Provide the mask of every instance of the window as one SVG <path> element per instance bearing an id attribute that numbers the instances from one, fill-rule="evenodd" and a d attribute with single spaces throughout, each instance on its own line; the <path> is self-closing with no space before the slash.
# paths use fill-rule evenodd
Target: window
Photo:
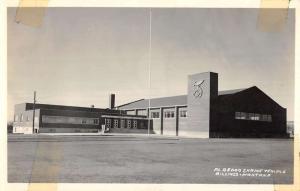
<path id="1" fill-rule="evenodd" d="M 114 128 L 120 128 L 118 124 L 118 120 L 116 119 L 114 119 Z"/>
<path id="2" fill-rule="evenodd" d="M 272 120 L 272 119 L 271 115 L 267 114 L 250 113 L 240 112 L 235 112 L 235 119 L 248 120 L 260 121 L 264 121 L 271 122 Z"/>
<path id="3" fill-rule="evenodd" d="M 53 116 L 43 115 L 42 118 L 42 123 L 52 123 L 59 124 L 78 124 L 83 125 L 81 124 L 92 125 L 99 125 L 99 119 L 97 118 L 78 117 L 62 116 Z M 36 116 L 35 121 L 38 122 L 39 120 L 38 116 L 37 118 Z"/>
<path id="4" fill-rule="evenodd" d="M 235 112 L 235 119 L 241 119 L 241 112 Z"/>
<path id="5" fill-rule="evenodd" d="M 247 119 L 247 113 L 243 112 L 240 112 L 240 119 L 245 119 L 243 120 Z"/>
<path id="6" fill-rule="evenodd" d="M 272 121 L 272 116 L 271 115 L 267 115 L 268 117 L 267 116 L 267 121 L 270 122 Z"/>
<path id="7" fill-rule="evenodd" d="M 260 118 L 261 115 L 259 114 L 255 114 L 254 119 L 255 120 L 260 120 L 261 116 Z"/>
<path id="8" fill-rule="evenodd" d="M 93 120 L 95 125 L 98 125 L 99 124 L 99 120 L 97 119 L 95 119 Z"/>
<path id="9" fill-rule="evenodd" d="M 129 115 L 135 115 L 135 110 L 130 110 L 126 111 L 126 114 Z"/>
<path id="10" fill-rule="evenodd" d="M 105 125 L 107 128 L 111 128 L 111 119 L 105 119 Z"/>
<path id="11" fill-rule="evenodd" d="M 236 112 L 235 115 L 235 119 L 247 119 L 247 113 L 243 112 Z"/>
<path id="12" fill-rule="evenodd" d="M 253 113 L 249 113 L 248 115 L 248 119 L 251 120 L 255 120 L 255 114 Z"/>
<path id="13" fill-rule="evenodd" d="M 174 111 L 165 111 L 164 113 L 164 117 L 167 118 L 174 118 L 175 114 L 174 116 Z"/>
<path id="14" fill-rule="evenodd" d="M 137 129 L 135 128 L 137 128 L 137 121 L 135 120 L 133 120 L 133 128 Z"/>
<path id="15" fill-rule="evenodd" d="M 235 112 L 235 119 L 241 119 L 241 112 Z"/>
<path id="16" fill-rule="evenodd" d="M 137 110 L 137 115 L 146 116 L 147 116 L 147 110 L 143 110 L 145 109 L 141 110 Z"/>
<path id="17" fill-rule="evenodd" d="M 132 128 L 131 125 L 131 120 L 127 120 L 127 128 Z"/>
<path id="18" fill-rule="evenodd" d="M 187 117 L 187 110 L 181 110 L 180 113 L 180 117 L 185 118 Z"/>
<path id="19" fill-rule="evenodd" d="M 262 121 L 268 121 L 268 115 L 264 114 L 262 116 Z"/>
<path id="20" fill-rule="evenodd" d="M 160 112 L 151 112 L 151 118 L 159 118 Z"/>
<path id="21" fill-rule="evenodd" d="M 268 114 L 262 114 L 261 116 L 261 120 L 264 121 L 266 121 L 271 122 L 272 120 L 272 116 Z"/>

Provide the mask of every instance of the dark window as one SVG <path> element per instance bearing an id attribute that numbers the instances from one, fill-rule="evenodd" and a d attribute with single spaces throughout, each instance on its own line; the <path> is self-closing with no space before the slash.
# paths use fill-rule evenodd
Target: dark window
<path id="1" fill-rule="evenodd" d="M 94 124 L 99 124 L 99 120 L 98 119 L 94 119 Z"/>
<path id="2" fill-rule="evenodd" d="M 135 120 L 133 120 L 133 128 L 137 129 L 135 128 L 137 128 L 137 121 Z"/>
<path id="3" fill-rule="evenodd" d="M 267 121 L 270 122 L 272 121 L 272 116 L 270 115 L 268 115 L 268 117 Z"/>
<path id="4" fill-rule="evenodd" d="M 160 112 L 151 112 L 151 118 L 159 118 Z"/>
<path id="5" fill-rule="evenodd" d="M 107 128 L 111 128 L 111 120 L 109 119 L 105 119 L 105 125 Z"/>
<path id="6" fill-rule="evenodd" d="M 167 118 L 174 118 L 175 114 L 174 115 L 174 111 L 165 111 L 164 113 L 164 117 Z"/>
<path id="7" fill-rule="evenodd" d="M 235 119 L 248 120 L 260 121 L 264 121 L 271 122 L 272 120 L 272 119 L 271 115 L 267 114 L 250 113 L 242 112 L 235 112 Z"/>
<path id="8" fill-rule="evenodd" d="M 94 125 L 98 125 L 99 123 L 99 119 L 97 118 L 78 117 L 64 116 L 53 116 L 43 115 L 42 118 L 42 122 L 45 123 L 53 123 L 70 124 L 83 124 Z M 36 117 L 35 121 L 39 121 L 38 117 Z"/>
<path id="9" fill-rule="evenodd" d="M 120 128 L 118 124 L 118 120 L 116 119 L 114 119 L 114 128 Z"/>
<path id="10" fill-rule="evenodd" d="M 260 120 L 261 117 L 260 116 L 262 115 L 258 114 L 255 114 L 254 120 Z"/>
<path id="11" fill-rule="evenodd" d="M 240 119 L 246 119 L 247 117 L 247 113 L 243 112 L 240 112 Z"/>
<path id="12" fill-rule="evenodd" d="M 249 113 L 248 116 L 249 118 L 247 119 L 251 120 L 255 120 L 255 114 L 253 113 Z"/>
<path id="13" fill-rule="evenodd" d="M 235 112 L 235 119 L 241 119 L 240 116 L 241 116 L 241 112 Z"/>
<path id="14" fill-rule="evenodd" d="M 132 128 L 131 124 L 131 120 L 127 120 L 127 128 Z"/>
<path id="15" fill-rule="evenodd" d="M 187 110 L 181 110 L 180 113 L 180 117 L 184 118 L 187 117 Z"/>
<path id="16" fill-rule="evenodd" d="M 262 121 L 268 121 L 268 115 L 264 114 L 262 116 Z"/>

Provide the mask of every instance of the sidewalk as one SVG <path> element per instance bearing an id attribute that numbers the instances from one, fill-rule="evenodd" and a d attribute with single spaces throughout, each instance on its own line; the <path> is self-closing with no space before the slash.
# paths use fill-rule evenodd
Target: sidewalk
<path id="1" fill-rule="evenodd" d="M 188 139 L 195 139 L 193 138 L 202 139 L 206 139 L 208 138 L 191 137 L 193 136 L 187 137 L 189 136 L 182 136 L 168 135 L 154 134 L 150 134 L 132 133 L 40 133 L 36 134 L 10 134 L 7 136 L 14 137 L 21 137 L 19 136 L 25 137 L 44 136 L 62 136 L 83 137 L 138 137 L 145 138 L 149 137 L 154 138 L 162 138 L 169 139 L 167 138 L 183 139 L 187 138 Z"/>
<path id="2" fill-rule="evenodd" d="M 142 134 L 126 133 L 41 133 L 37 135 L 41 135 L 58 136 L 106 136 L 123 137 L 154 137 L 175 138 L 179 138 L 176 136 L 167 135 L 153 134 Z"/>

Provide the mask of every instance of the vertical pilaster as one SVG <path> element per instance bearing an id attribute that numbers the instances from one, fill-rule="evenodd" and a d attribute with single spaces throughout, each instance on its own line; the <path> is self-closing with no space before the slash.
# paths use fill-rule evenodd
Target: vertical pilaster
<path id="1" fill-rule="evenodd" d="M 161 135 L 163 135 L 163 123 L 164 117 L 163 119 L 164 114 L 163 116 L 163 110 L 164 112 L 163 108 L 160 108 L 160 114 L 161 128 Z"/>
<path id="2" fill-rule="evenodd" d="M 175 106 L 175 110 L 176 124 L 176 136 L 178 136 L 179 128 L 179 107 L 177 106 Z"/>
<path id="3" fill-rule="evenodd" d="M 147 118 L 150 118 L 150 108 L 147 108 Z"/>

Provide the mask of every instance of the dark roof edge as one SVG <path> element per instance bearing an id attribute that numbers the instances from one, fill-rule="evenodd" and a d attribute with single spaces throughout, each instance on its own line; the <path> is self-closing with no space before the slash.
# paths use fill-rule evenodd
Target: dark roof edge
<path id="1" fill-rule="evenodd" d="M 219 91 L 219 93 L 222 92 L 225 94 L 220 94 L 217 96 L 227 96 L 234 95 L 238 94 L 243 93 L 248 90 L 254 88 L 260 89 L 255 86 L 251 86 L 247 88 L 243 88 L 237 89 L 227 90 Z M 229 93 L 224 93 L 224 92 L 228 92 Z"/>
<path id="2" fill-rule="evenodd" d="M 36 106 L 40 105 L 43 106 L 50 106 L 65 107 L 76 108 L 87 109 L 91 108 L 92 109 L 109 109 L 107 108 L 98 108 L 94 107 L 96 108 L 89 107 L 79 106 L 63 105 L 51 104 L 39 103 L 35 103 Z M 33 105 L 33 103 L 31 102 L 22 102 L 24 103 L 20 103 L 20 106 L 22 104 L 29 104 Z M 19 105 L 19 104 L 15 104 L 18 105 Z"/>
<path id="3" fill-rule="evenodd" d="M 239 93 L 244 91 L 252 87 L 253 87 L 252 85 L 251 87 L 245 88 L 234 89 L 224 90 L 218 91 L 218 96 L 227 95 L 231 95 Z"/>
<path id="4" fill-rule="evenodd" d="M 283 109 L 288 109 L 282 106 L 276 101 L 271 97 L 259 88 L 257 86 L 253 86 L 250 88 L 256 88 L 257 89 L 263 94 L 271 100 L 276 104 Z"/>

